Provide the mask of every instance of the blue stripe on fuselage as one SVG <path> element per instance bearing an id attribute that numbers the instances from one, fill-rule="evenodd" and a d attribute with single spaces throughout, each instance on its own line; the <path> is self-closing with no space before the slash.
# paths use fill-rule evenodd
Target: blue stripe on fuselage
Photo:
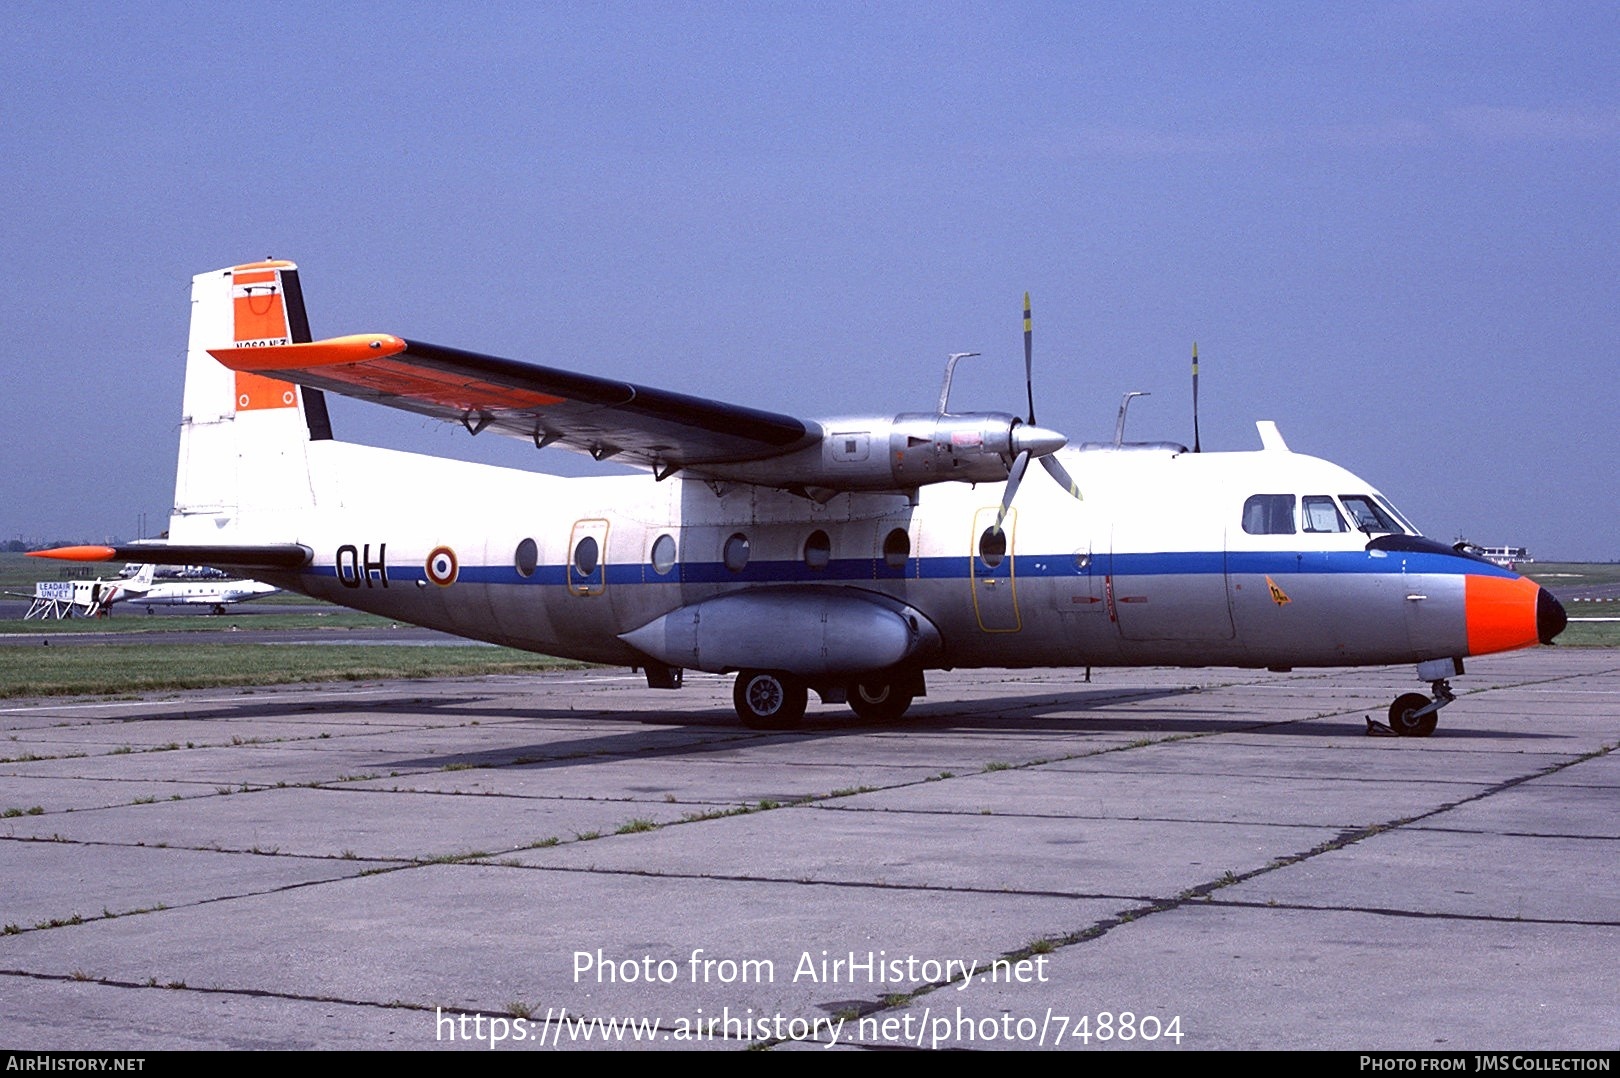
<path id="1" fill-rule="evenodd" d="M 1418 551 L 1218 551 L 1214 552 L 1103 553 L 1093 556 L 1089 572 L 1077 565 L 1075 554 L 1018 554 L 1014 560 L 1015 577 L 1072 579 L 1092 575 L 1133 576 L 1390 574 L 1483 575 L 1513 578 L 1517 573 L 1473 558 Z M 821 570 L 812 569 L 800 560 L 756 561 L 735 573 L 720 562 L 685 563 L 660 576 L 648 563 L 615 563 L 607 565 L 607 585 L 657 584 L 798 583 L 868 584 L 911 579 L 934 580 L 967 579 L 972 572 L 966 555 L 910 559 L 902 570 L 891 567 L 882 559 L 837 559 Z M 520 576 L 512 565 L 460 567 L 458 582 L 464 583 L 561 587 L 569 581 L 569 565 L 542 565 L 529 577 Z M 411 586 L 428 578 L 422 565 L 388 565 L 390 586 Z M 306 571 L 325 577 L 337 576 L 334 565 L 319 565 Z M 991 572 L 981 565 L 976 571 L 981 576 Z"/>

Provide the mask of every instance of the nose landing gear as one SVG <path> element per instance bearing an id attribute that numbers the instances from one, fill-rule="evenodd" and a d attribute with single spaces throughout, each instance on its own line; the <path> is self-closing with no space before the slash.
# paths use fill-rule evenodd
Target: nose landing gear
<path id="1" fill-rule="evenodd" d="M 1456 699 L 1447 679 L 1442 678 L 1432 681 L 1433 698 L 1417 693 L 1402 694 L 1390 706 L 1387 725 L 1368 718 L 1368 735 L 1376 736 L 1429 737 L 1436 729 L 1439 710 Z"/>

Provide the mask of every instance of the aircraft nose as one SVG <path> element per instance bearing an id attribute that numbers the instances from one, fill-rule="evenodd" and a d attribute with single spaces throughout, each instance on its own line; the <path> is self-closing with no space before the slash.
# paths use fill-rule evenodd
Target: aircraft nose
<path id="1" fill-rule="evenodd" d="M 1519 576 L 1472 573 L 1467 576 L 1465 596 L 1468 654 L 1480 655 L 1532 646 L 1549 641 L 1564 628 L 1565 616 L 1561 604 L 1531 579 Z"/>
<path id="2" fill-rule="evenodd" d="M 1536 605 L 1536 620 L 1538 637 L 1542 644 L 1551 644 L 1558 635 L 1566 628 L 1568 621 L 1566 611 L 1560 602 L 1545 588 L 1540 588 Z"/>

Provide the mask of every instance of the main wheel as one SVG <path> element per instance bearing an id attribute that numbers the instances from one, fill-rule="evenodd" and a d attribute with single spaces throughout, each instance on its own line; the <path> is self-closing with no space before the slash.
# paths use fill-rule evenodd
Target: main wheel
<path id="1" fill-rule="evenodd" d="M 903 690 L 894 682 L 882 679 L 853 680 L 846 687 L 847 701 L 856 715 L 867 722 L 880 723 L 897 720 L 905 713 L 913 701 L 913 694 Z"/>
<path id="2" fill-rule="evenodd" d="M 790 729 L 798 725 L 804 715 L 808 698 L 807 686 L 801 681 L 789 675 L 770 672 L 745 670 L 738 674 L 734 687 L 734 707 L 743 724 L 751 729 L 772 730 Z"/>
<path id="3" fill-rule="evenodd" d="M 1438 710 L 1419 716 L 1417 712 L 1431 703 L 1430 698 L 1418 693 L 1408 693 L 1400 696 L 1394 701 L 1389 710 L 1389 725 L 1398 735 L 1410 737 L 1427 737 L 1433 733 L 1437 725 Z"/>

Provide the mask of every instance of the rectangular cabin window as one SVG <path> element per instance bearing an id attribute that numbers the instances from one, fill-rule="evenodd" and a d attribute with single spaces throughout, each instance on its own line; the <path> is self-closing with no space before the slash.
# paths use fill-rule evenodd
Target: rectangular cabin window
<path id="1" fill-rule="evenodd" d="M 1262 494 L 1251 496 L 1244 504 L 1242 520 L 1243 531 L 1256 535 L 1295 534 L 1294 509 L 1295 497 L 1290 494 Z"/>
<path id="2" fill-rule="evenodd" d="M 1349 529 L 1330 496 L 1305 496 L 1302 500 L 1303 531 L 1309 533 L 1345 532 Z"/>

